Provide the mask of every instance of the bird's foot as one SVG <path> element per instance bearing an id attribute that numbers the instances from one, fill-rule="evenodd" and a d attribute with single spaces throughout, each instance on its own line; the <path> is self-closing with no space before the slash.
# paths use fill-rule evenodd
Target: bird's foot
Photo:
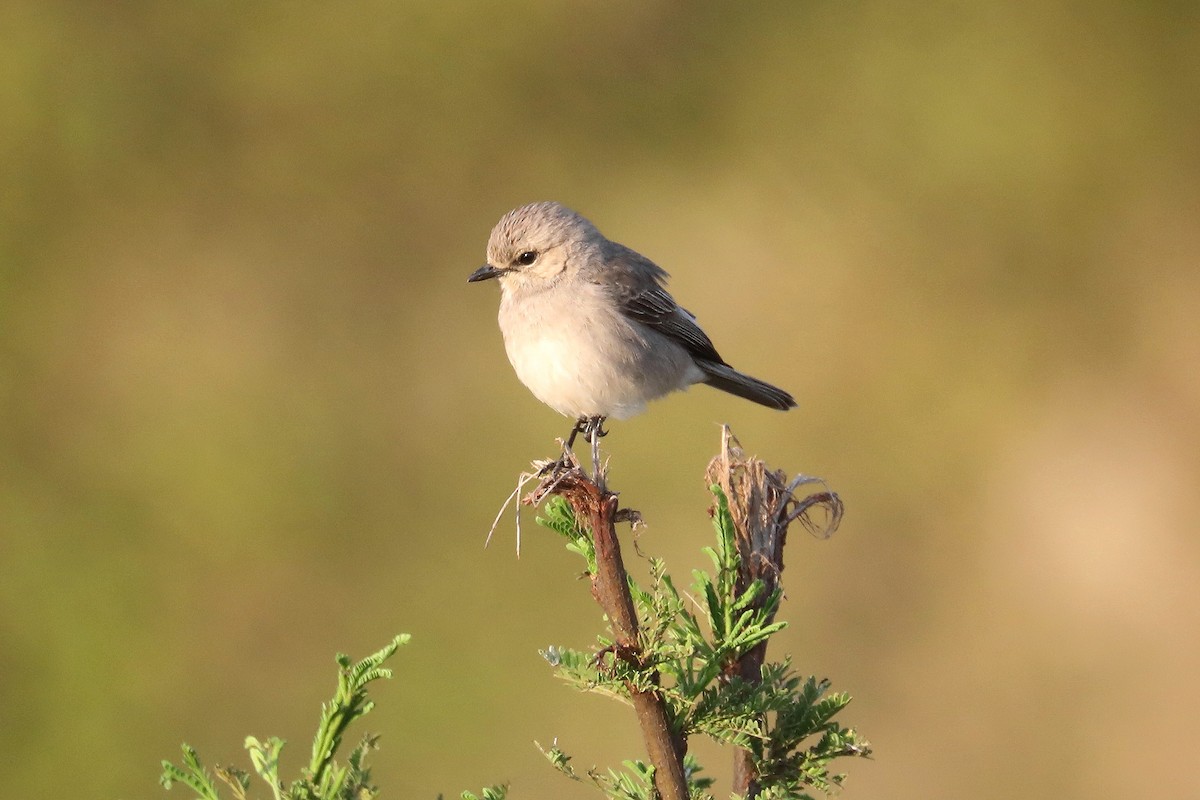
<path id="1" fill-rule="evenodd" d="M 572 451 L 565 448 L 562 453 L 556 460 L 544 462 L 536 474 L 539 478 L 547 476 L 556 477 L 573 469 L 579 469 L 579 463 Z"/>
<path id="2" fill-rule="evenodd" d="M 596 439 L 606 436 L 609 432 L 602 427 L 607 418 L 603 416 L 597 415 L 595 416 L 581 416 L 575 421 L 565 444 L 565 450 L 572 450 L 575 439 L 578 434 L 582 433 L 586 441 L 594 444 Z"/>
<path id="3" fill-rule="evenodd" d="M 597 440 L 607 435 L 608 431 L 603 426 L 606 420 L 605 416 L 594 416 L 580 419 L 583 425 L 582 431 L 589 442 L 595 445 Z"/>
<path id="4" fill-rule="evenodd" d="M 581 416 L 576 420 L 564 445 L 564 453 L 559 459 L 543 468 L 544 472 L 557 472 L 579 464 L 573 454 L 573 445 L 577 435 L 582 433 L 585 440 L 591 444 L 593 475 L 594 482 L 603 490 L 604 486 L 600 465 L 599 444 L 599 439 L 607 435 L 608 431 L 603 428 L 606 416 L 596 415 L 594 416 Z"/>

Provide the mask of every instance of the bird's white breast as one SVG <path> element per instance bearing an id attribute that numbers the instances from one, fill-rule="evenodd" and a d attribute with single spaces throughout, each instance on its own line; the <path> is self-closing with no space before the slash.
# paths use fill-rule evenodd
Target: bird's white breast
<path id="1" fill-rule="evenodd" d="M 650 400 L 699 380 L 699 371 L 683 349 L 625 317 L 598 285 L 578 280 L 569 289 L 563 283 L 535 290 L 504 291 L 498 315 L 507 353 L 517 375 L 538 399 L 562 414 L 574 417 L 599 415 L 621 419 L 640 413 Z"/>

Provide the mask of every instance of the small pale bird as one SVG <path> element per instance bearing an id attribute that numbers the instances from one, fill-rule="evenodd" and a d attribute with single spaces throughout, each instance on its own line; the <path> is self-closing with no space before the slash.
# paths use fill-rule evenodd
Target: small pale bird
<path id="1" fill-rule="evenodd" d="M 509 359 L 519 379 L 545 404 L 576 421 L 567 443 L 568 450 L 581 431 L 595 448 L 606 418 L 623 419 L 644 412 L 647 402 L 700 382 L 774 409 L 786 410 L 797 405 L 790 393 L 737 371 L 723 360 L 692 314 L 678 305 L 665 288 L 667 273 L 640 253 L 608 239 L 585 217 L 553 201 L 520 206 L 503 216 L 492 231 L 487 248 L 487 263 L 468 276 L 469 283 L 497 278 L 502 289 L 498 320 Z"/>

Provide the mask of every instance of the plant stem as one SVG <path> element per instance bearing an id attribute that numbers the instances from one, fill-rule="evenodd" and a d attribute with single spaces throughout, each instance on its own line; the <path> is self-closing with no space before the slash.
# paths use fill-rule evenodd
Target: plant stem
<path id="1" fill-rule="evenodd" d="M 571 504 L 577 519 L 586 521 L 592 532 L 595 547 L 597 568 L 592 578 L 592 594 L 610 620 L 615 637 L 615 656 L 639 666 L 642 654 L 638 641 L 639 626 L 615 527 L 618 504 L 616 495 L 602 489 L 579 469 L 566 480 L 560 478 L 556 491 Z M 689 792 L 683 761 L 686 750 L 686 739 L 674 735 L 665 700 L 657 690 L 640 690 L 630 685 L 631 700 L 638 718 L 650 762 L 655 769 L 654 782 L 659 795 L 664 800 L 688 800 Z"/>
<path id="2" fill-rule="evenodd" d="M 759 796 L 758 770 L 755 765 L 753 755 L 750 750 L 739 748 L 734 750 L 733 767 L 732 792 L 748 800 L 753 800 Z M 736 672 L 746 683 L 761 684 L 762 676 L 761 671 L 765 658 L 767 644 L 765 640 L 741 657 L 736 664 Z"/>

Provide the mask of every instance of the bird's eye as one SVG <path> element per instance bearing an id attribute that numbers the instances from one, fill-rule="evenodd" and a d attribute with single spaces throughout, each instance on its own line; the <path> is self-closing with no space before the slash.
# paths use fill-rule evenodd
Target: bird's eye
<path id="1" fill-rule="evenodd" d="M 534 251 L 524 251 L 517 256 L 516 263 L 523 266 L 527 266 L 533 264 L 537 258 L 537 253 Z"/>

